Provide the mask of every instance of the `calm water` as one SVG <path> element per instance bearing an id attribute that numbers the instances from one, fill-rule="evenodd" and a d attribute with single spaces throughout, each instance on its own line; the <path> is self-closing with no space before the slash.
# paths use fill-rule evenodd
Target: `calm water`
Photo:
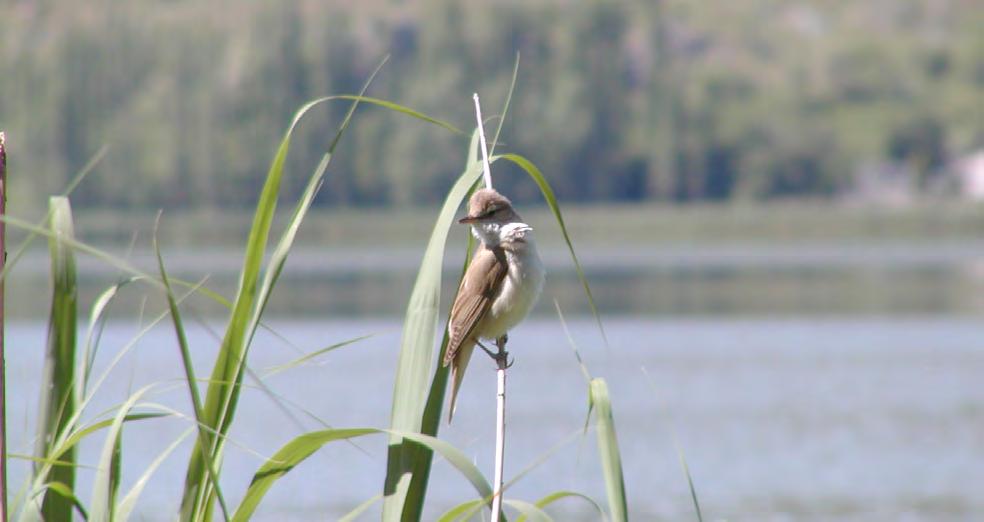
<path id="1" fill-rule="evenodd" d="M 763 315 L 791 317 L 841 315 L 984 315 L 984 241 L 935 240 L 931 241 L 670 244 L 619 245 L 616 249 L 587 244 L 577 249 L 600 310 L 617 315 L 746 317 Z M 312 318 L 346 316 L 401 316 L 420 263 L 421 248 L 306 248 L 293 250 L 267 310 L 273 315 Z M 241 261 L 240 251 L 199 249 L 171 249 L 164 253 L 170 275 L 192 281 L 206 279 L 209 287 L 228 296 L 235 295 Z M 8 282 L 8 313 L 22 319 L 47 317 L 49 264 L 46 251 L 31 251 L 18 261 Z M 564 247 L 544 248 L 544 260 L 548 268 L 546 296 L 536 314 L 553 317 L 552 299 L 556 298 L 569 314 L 590 314 L 582 287 Z M 79 256 L 80 303 L 89 303 L 119 277 L 119 270 L 92 256 Z M 445 300 L 450 300 L 460 273 L 462 245 L 451 245 L 445 261 Z M 120 293 L 116 315 L 141 309 L 146 292 L 127 289 Z M 138 250 L 128 256 L 132 264 L 150 273 L 157 274 L 156 258 L 152 251 Z M 225 317 L 227 311 L 203 298 L 188 303 L 213 317 Z M 123 257 L 125 247 L 105 247 Z M 163 305 L 161 299 L 150 300 L 151 307 Z"/>
<path id="2" fill-rule="evenodd" d="M 930 317 L 876 318 L 813 318 L 651 320 L 631 317 L 605 320 L 611 347 L 606 350 L 591 320 L 572 320 L 570 327 L 591 372 L 610 381 L 631 509 L 635 520 L 693 520 L 689 497 L 673 440 L 674 432 L 687 458 L 707 520 L 984 520 L 984 319 Z M 303 352 L 367 333 L 375 336 L 322 357 L 318 362 L 267 377 L 265 383 L 277 398 L 255 389 L 244 391 L 223 473 L 226 498 L 235 506 L 261 460 L 296 435 L 326 423 L 336 427 L 386 426 L 399 337 L 399 321 L 381 320 L 274 322 L 271 326 L 290 343 L 262 333 L 250 357 L 258 374 Z M 511 489 L 512 497 L 531 500 L 558 489 L 573 489 L 604 500 L 594 440 L 577 436 L 586 412 L 586 387 L 558 321 L 545 318 L 530 321 L 513 332 L 511 350 L 517 361 L 510 373 L 507 452 L 507 479 L 559 444 L 559 450 Z M 377 436 L 327 446 L 275 485 L 262 505 L 258 520 L 330 520 L 380 492 L 385 468 L 385 440 Z M 127 393 L 151 382 L 161 383 L 147 399 L 189 412 L 187 391 L 180 387 L 179 357 L 171 329 L 158 327 L 139 340 L 111 372 L 88 410 L 90 417 L 120 402 Z M 8 325 L 9 426 L 12 452 L 29 453 L 35 424 L 44 323 L 21 322 Z M 472 457 L 491 476 L 494 410 L 493 363 L 477 358 L 469 370 L 455 423 L 440 434 Z M 185 419 L 163 419 L 131 424 L 124 435 L 124 491 L 167 444 L 190 426 Z M 190 445 L 185 443 L 157 473 L 142 497 L 141 520 L 171 520 L 176 507 Z M 425 519 L 429 519 L 474 494 L 451 467 L 437 459 Z M 111 323 L 103 336 L 96 372 L 99 376 L 137 331 L 135 319 Z M 194 324 L 189 332 L 200 375 L 205 375 L 218 343 L 206 327 Z M 594 520 L 582 505 L 573 500 L 559 509 L 559 519 Z M 97 436 L 84 443 L 81 462 L 93 465 L 104 441 Z M 23 480 L 28 465 L 14 460 L 10 468 L 15 485 Z M 90 471 L 83 471 L 82 498 L 88 503 Z M 362 518 L 378 519 L 378 509 Z"/>

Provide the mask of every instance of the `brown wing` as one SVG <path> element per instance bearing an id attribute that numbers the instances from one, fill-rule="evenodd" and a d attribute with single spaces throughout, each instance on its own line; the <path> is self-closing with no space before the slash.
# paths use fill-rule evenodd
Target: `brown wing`
<path id="1" fill-rule="evenodd" d="M 507 272 L 508 267 L 504 252 L 499 248 L 489 249 L 482 245 L 477 251 L 462 280 L 450 314 L 450 338 L 443 362 L 444 367 L 449 365 L 454 359 L 461 346 L 472 336 L 475 328 L 487 312 L 497 294 Z"/>

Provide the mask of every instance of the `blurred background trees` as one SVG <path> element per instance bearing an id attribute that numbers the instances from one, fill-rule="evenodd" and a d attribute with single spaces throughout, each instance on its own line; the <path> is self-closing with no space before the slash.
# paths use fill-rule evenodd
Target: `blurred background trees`
<path id="1" fill-rule="evenodd" d="M 928 188 L 952 160 L 984 147 L 984 12 L 978 0 L 878 0 L 867 2 L 744 0 L 733 2 L 503 1 L 464 3 L 451 0 L 135 2 L 53 2 L 6 0 L 0 25 L 0 127 L 8 131 L 13 155 L 12 178 L 12 203 L 36 201 L 59 190 L 103 143 L 112 150 L 72 199 L 76 207 L 236 207 L 252 203 L 278 139 L 296 108 L 311 97 L 355 92 L 384 54 L 392 57 L 369 92 L 471 129 L 470 92 L 481 91 L 489 116 L 501 106 L 517 50 L 523 54 L 519 82 L 503 145 L 537 160 L 565 199 L 583 201 L 694 201 L 842 195 L 850 192 L 865 164 L 891 164 L 913 174 L 917 189 Z M 366 107 L 335 161 L 319 205 L 415 205 L 437 201 L 460 170 L 462 137 Z M 291 154 L 291 167 L 307 172 L 316 164 L 346 106 L 339 104 L 327 118 L 311 118 Z M 518 200 L 535 198 L 536 190 L 519 175 L 501 174 L 498 182 Z M 293 176 L 288 190 L 299 191 L 301 176 Z"/>

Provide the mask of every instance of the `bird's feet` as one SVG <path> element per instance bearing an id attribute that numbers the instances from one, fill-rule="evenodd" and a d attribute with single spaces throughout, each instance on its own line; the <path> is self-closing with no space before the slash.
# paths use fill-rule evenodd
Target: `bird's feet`
<path id="1" fill-rule="evenodd" d="M 476 344 L 492 358 L 496 362 L 498 367 L 509 369 L 513 364 L 515 359 L 509 359 L 509 355 L 505 348 L 508 338 L 506 334 L 494 340 L 498 351 L 494 352 L 485 346 L 480 341 L 476 341 Z"/>
<path id="2" fill-rule="evenodd" d="M 509 354 L 505 349 L 508 339 L 508 335 L 505 334 L 495 340 L 498 351 L 493 358 L 497 362 L 498 368 L 507 369 L 513 365 L 514 361 L 509 359 Z"/>
<path id="3" fill-rule="evenodd" d="M 490 349 L 485 346 L 480 341 L 476 340 L 476 344 L 491 357 L 491 358 L 496 359 L 497 355 L 496 352 L 491 351 Z"/>

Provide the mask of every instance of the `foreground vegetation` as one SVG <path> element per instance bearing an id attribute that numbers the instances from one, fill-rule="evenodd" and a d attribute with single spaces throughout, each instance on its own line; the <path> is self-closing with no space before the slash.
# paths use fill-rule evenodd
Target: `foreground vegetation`
<path id="1" fill-rule="evenodd" d="M 29 179 L 13 177 L 11 203 L 22 213 L 37 208 L 104 144 L 112 146 L 96 176 L 72 195 L 75 207 L 248 208 L 264 177 L 267 151 L 292 109 L 323 92 L 353 92 L 382 55 L 392 54 L 391 66 L 374 85 L 375 92 L 470 128 L 470 116 L 447 107 L 467 107 L 471 91 L 500 96 L 508 88 L 514 54 L 521 51 L 525 62 L 514 107 L 538 125 L 506 127 L 511 147 L 537 159 L 543 171 L 566 181 L 556 187 L 564 201 L 755 199 L 793 195 L 825 195 L 848 190 L 861 166 L 888 162 L 902 167 L 922 184 L 949 161 L 983 146 L 984 12 L 976 0 L 884 0 L 857 2 L 742 0 L 724 4 L 681 0 L 622 2 L 507 1 L 462 3 L 448 0 L 371 1 L 119 2 L 95 0 L 80 11 L 75 2 L 16 2 L 0 18 L 0 126 L 10 132 L 14 172 L 32 171 Z M 454 155 L 461 147 L 450 135 L 373 111 L 364 115 L 332 167 L 345 175 L 331 177 L 316 206 L 342 203 L 374 206 L 436 204 L 460 171 Z M 293 145 L 291 167 L 316 164 L 344 109 L 332 105 L 330 118 L 312 119 Z M 537 198 L 538 190 L 521 175 L 507 174 L 496 183 L 520 202 Z M 285 180 L 284 194 L 296 199 L 305 187 L 298 180 Z"/>
<path id="2" fill-rule="evenodd" d="M 138 510 L 140 495 L 162 460 L 167 459 L 186 436 L 196 441 L 189 455 L 181 505 L 173 508 L 182 520 L 205 521 L 215 519 L 248 520 L 276 481 L 327 443 L 376 434 L 389 437 L 388 465 L 382 495 L 354 509 L 347 518 L 356 517 L 377 499 L 383 502 L 383 520 L 419 520 L 423 510 L 433 453 L 443 456 L 476 489 L 475 497 L 449 510 L 441 520 L 467 520 L 484 510 L 493 492 L 486 478 L 460 450 L 437 438 L 447 371 L 432 364 L 442 356 L 433 349 L 441 337 L 436 323 L 442 311 L 439 297 L 445 242 L 456 212 L 480 176 L 475 137 L 471 140 L 466 168 L 449 193 L 433 229 L 406 312 L 398 368 L 394 382 L 391 424 L 387 427 L 332 428 L 298 435 L 259 467 L 239 505 L 229 505 L 223 492 L 223 457 L 237 409 L 250 405 L 238 402 L 245 375 L 249 368 L 249 349 L 301 224 L 324 178 L 337 144 L 360 102 L 381 104 L 432 123 L 441 123 L 405 108 L 350 95 L 351 106 L 337 134 L 306 185 L 279 237 L 272 234 L 273 219 L 285 173 L 285 160 L 296 125 L 311 108 L 340 98 L 323 98 L 301 108 L 281 142 L 264 183 L 246 245 L 236 296 L 230 301 L 199 284 L 170 277 L 156 240 L 158 272 L 146 273 L 113 256 L 76 239 L 69 198 L 53 197 L 43 227 L 6 216 L 8 225 L 49 239 L 53 287 L 49 334 L 41 402 L 43 406 L 32 477 L 13 504 L 17 520 L 69 520 L 78 515 L 89 520 L 125 520 Z M 150 323 L 171 322 L 175 335 L 175 349 L 183 365 L 190 408 L 179 412 L 153 404 L 146 396 L 164 383 L 142 383 L 111 412 L 89 412 L 90 399 L 131 345 L 121 347 L 109 367 L 94 372 L 95 351 L 100 349 L 98 332 L 120 287 L 142 283 L 153 297 L 166 301 L 167 310 Z M 605 379 L 591 377 L 585 369 L 586 389 L 606 485 L 607 510 L 585 494 L 561 490 L 532 503 L 508 498 L 505 503 L 523 518 L 550 520 L 546 507 L 566 498 L 583 499 L 604 518 L 627 520 L 628 512 L 611 404 Z M 218 353 L 203 390 L 185 335 L 182 302 L 190 294 L 200 294 L 230 309 Z M 188 431 L 168 446 L 122 496 L 122 460 L 126 454 L 122 434 L 129 422 L 166 422 L 165 418 L 182 419 L 190 425 Z M 124 276 L 94 300 L 85 344 L 76 342 L 79 314 L 75 261 L 76 254 L 93 255 L 123 272 Z M 76 489 L 77 448 L 82 439 L 104 436 L 89 502 Z M 552 189 L 536 167 L 520 155 L 502 154 L 494 159 L 514 163 L 527 172 L 541 190 L 574 256 Z M 318 353 L 303 356 L 294 365 L 310 359 Z M 592 296 L 581 274 L 588 301 Z"/>

